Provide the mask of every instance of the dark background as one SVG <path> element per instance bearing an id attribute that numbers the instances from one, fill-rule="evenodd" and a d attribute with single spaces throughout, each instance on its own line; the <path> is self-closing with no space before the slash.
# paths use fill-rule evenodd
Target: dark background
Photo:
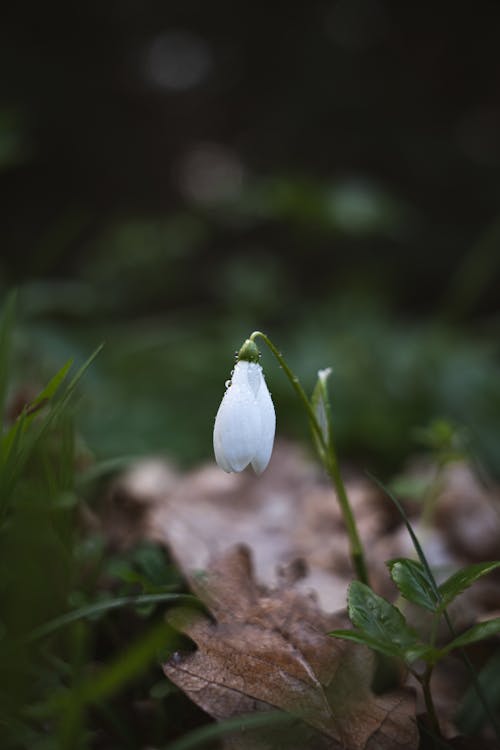
<path id="1" fill-rule="evenodd" d="M 20 288 L 19 372 L 26 381 L 41 381 L 69 355 L 83 358 L 103 339 L 107 346 L 87 381 L 87 403 L 82 428 L 94 451 L 104 455 L 157 451 L 188 463 L 210 455 L 210 431 L 234 350 L 255 327 L 269 332 L 310 388 L 318 368 L 332 364 L 336 419 L 344 456 L 394 469 L 415 447 L 414 430 L 441 416 L 467 428 L 476 450 L 493 471 L 498 470 L 500 400 L 498 349 L 500 138 L 500 4 L 404 3 L 376 0 L 276 3 L 126 2 L 9 4 L 1 23 L 0 179 L 2 202 L 0 281 L 3 289 Z M 281 434 L 306 434 L 289 387 L 265 354 Z"/>

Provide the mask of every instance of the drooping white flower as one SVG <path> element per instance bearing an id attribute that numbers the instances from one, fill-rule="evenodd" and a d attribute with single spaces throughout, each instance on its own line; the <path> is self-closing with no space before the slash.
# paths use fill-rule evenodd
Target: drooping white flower
<path id="1" fill-rule="evenodd" d="M 257 362 L 239 358 L 235 366 L 230 383 L 220 405 L 215 421 L 213 437 L 215 457 L 219 466 L 228 473 L 243 471 L 250 463 L 257 474 L 261 474 L 267 466 L 271 456 L 274 440 L 276 419 L 274 406 L 264 378 L 261 365 Z"/>

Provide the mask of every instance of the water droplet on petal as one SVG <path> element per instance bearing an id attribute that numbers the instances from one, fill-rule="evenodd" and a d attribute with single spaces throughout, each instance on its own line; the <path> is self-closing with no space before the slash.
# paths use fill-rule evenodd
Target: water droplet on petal
<path id="1" fill-rule="evenodd" d="M 228 388 L 231 386 L 232 382 L 230 379 L 225 381 L 225 387 Z"/>

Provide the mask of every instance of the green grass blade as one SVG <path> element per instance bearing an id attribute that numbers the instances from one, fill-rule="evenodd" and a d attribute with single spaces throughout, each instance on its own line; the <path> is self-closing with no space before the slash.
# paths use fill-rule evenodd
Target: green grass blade
<path id="1" fill-rule="evenodd" d="M 433 593 L 437 601 L 441 603 L 441 596 L 438 585 L 426 558 L 423 550 L 406 513 L 400 502 L 384 484 L 368 472 L 368 475 L 391 500 L 398 510 L 405 524 L 419 559 L 424 569 Z"/>
<path id="2" fill-rule="evenodd" d="M 77 372 L 68 385 L 67 394 L 71 394 L 85 373 L 93 363 L 104 347 L 104 343 L 101 343 L 94 351 L 90 356 L 82 365 Z"/>
<path id="3" fill-rule="evenodd" d="M 17 295 L 15 291 L 10 293 L 7 297 L 0 320 L 0 425 L 3 425 L 5 416 L 5 410 L 10 369 L 10 359 L 12 339 L 12 332 L 14 324 Z"/>
<path id="4" fill-rule="evenodd" d="M 0 524 L 9 511 L 11 496 L 17 482 L 30 458 L 50 428 L 63 414 L 67 408 L 80 380 L 103 348 L 102 343 L 79 369 L 66 388 L 62 395 L 58 396 L 61 387 L 68 374 L 72 361 L 67 361 L 30 405 L 24 409 L 20 417 L 0 442 Z M 40 415 L 40 410 L 46 403 L 50 403 L 50 408 L 47 412 Z M 34 422 L 36 415 L 38 420 Z"/>
<path id="5" fill-rule="evenodd" d="M 22 433 L 38 414 L 39 410 L 49 402 L 56 394 L 67 374 L 72 364 L 73 360 L 70 358 L 49 382 L 46 387 L 42 390 L 34 400 L 27 404 L 23 411 L 14 424 L 2 439 L 1 448 L 2 461 L 7 461 L 8 457 L 11 452 L 15 455 L 17 452 L 12 450 L 14 443 L 18 448 Z"/>
<path id="6" fill-rule="evenodd" d="M 216 724 L 212 724 L 195 729 L 183 737 L 169 744 L 163 750 L 190 750 L 196 747 L 200 747 L 211 740 L 222 737 L 232 732 L 279 726 L 284 726 L 292 724 L 297 719 L 292 716 L 283 712 L 277 711 L 267 711 L 263 712 L 257 712 L 229 719 Z"/>
<path id="7" fill-rule="evenodd" d="M 3 521 L 7 514 L 10 506 L 11 494 L 21 471 L 22 467 L 18 459 L 19 452 L 20 453 L 26 415 L 23 413 L 10 430 L 5 437 L 7 442 L 1 444 L 0 475 L 0 520 Z"/>
<path id="8" fill-rule="evenodd" d="M 138 675 L 144 672 L 152 663 L 160 661 L 159 653 L 172 646 L 172 629 L 163 621 L 154 626 L 126 649 L 114 660 L 89 677 L 86 677 L 70 691 L 62 691 L 49 698 L 44 710 L 60 719 L 58 748 L 77 748 L 82 729 L 84 712 L 87 706 L 99 704 L 120 691 Z"/>
<path id="9" fill-rule="evenodd" d="M 199 601 L 194 596 L 185 594 L 164 593 L 162 594 L 151 594 L 132 596 L 119 597 L 96 603 L 85 606 L 64 614 L 46 623 L 32 631 L 26 638 L 26 642 L 32 642 L 48 636 L 60 629 L 78 620 L 88 617 L 94 616 L 108 611 L 126 606 L 133 605 L 138 606 L 147 604 L 171 601 L 171 602 L 184 603 L 194 605 L 199 605 Z"/>
<path id="10" fill-rule="evenodd" d="M 29 415 L 54 397 L 62 383 L 65 379 L 73 363 L 73 359 L 71 357 L 54 376 L 50 380 L 43 390 L 38 395 L 28 406 L 27 411 Z"/>

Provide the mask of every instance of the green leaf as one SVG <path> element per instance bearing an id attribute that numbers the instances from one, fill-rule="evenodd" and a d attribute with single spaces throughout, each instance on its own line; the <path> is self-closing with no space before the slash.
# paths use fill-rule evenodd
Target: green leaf
<path id="1" fill-rule="evenodd" d="M 500 566 L 500 561 L 491 561 L 489 562 L 470 565 L 458 571 L 447 579 L 444 583 L 439 586 L 439 590 L 442 598 L 442 602 L 438 611 L 441 611 L 451 603 L 454 599 L 479 578 L 487 574 Z"/>
<path id="2" fill-rule="evenodd" d="M 331 411 L 327 383 L 328 379 L 331 374 L 331 368 L 318 370 L 318 379 L 311 397 L 311 405 L 319 425 L 325 446 L 329 446 L 331 442 L 332 429 L 331 420 Z M 323 447 L 314 430 L 313 431 L 314 439 L 320 456 L 324 452 Z"/>
<path id="3" fill-rule="evenodd" d="M 363 637 L 363 642 L 380 651 L 406 659 L 412 656 L 415 651 L 419 652 L 421 648 L 417 634 L 407 624 L 404 617 L 398 609 L 387 601 L 373 592 L 369 587 L 359 581 L 355 581 L 349 586 L 348 601 L 348 612 L 351 620 Z"/>
<path id="4" fill-rule="evenodd" d="M 349 587 L 348 600 L 348 608 L 349 616 L 354 625 L 376 639 L 388 640 L 401 645 L 411 644 L 415 643 L 415 633 L 407 625 L 404 617 L 400 611 L 386 600 L 376 594 L 366 585 L 358 581 L 353 581 Z"/>
<path id="5" fill-rule="evenodd" d="M 463 633 L 448 644 L 442 649 L 443 654 L 446 654 L 453 650 L 457 649 L 488 638 L 500 632 L 500 617 L 477 624 Z"/>
<path id="6" fill-rule="evenodd" d="M 328 635 L 333 637 L 351 641 L 370 648 L 391 657 L 404 658 L 404 653 L 401 648 L 387 640 L 377 639 L 372 637 L 362 630 L 356 629 L 348 630 L 340 629 L 329 632 Z"/>
<path id="7" fill-rule="evenodd" d="M 359 630 L 345 630 L 341 629 L 332 631 L 327 635 L 347 640 L 363 645 L 388 656 L 403 659 L 409 663 L 418 659 L 423 659 L 430 662 L 434 662 L 440 657 L 440 652 L 436 649 L 424 644 L 420 644 L 416 643 L 412 646 L 404 648 L 390 641 L 373 638 L 363 631 Z"/>
<path id="8" fill-rule="evenodd" d="M 391 576 L 394 582 L 403 596 L 408 600 L 432 612 L 436 612 L 440 602 L 439 597 L 437 597 L 431 580 L 429 578 L 426 570 L 422 564 L 418 561 L 405 558 L 397 558 L 387 562 Z"/>

